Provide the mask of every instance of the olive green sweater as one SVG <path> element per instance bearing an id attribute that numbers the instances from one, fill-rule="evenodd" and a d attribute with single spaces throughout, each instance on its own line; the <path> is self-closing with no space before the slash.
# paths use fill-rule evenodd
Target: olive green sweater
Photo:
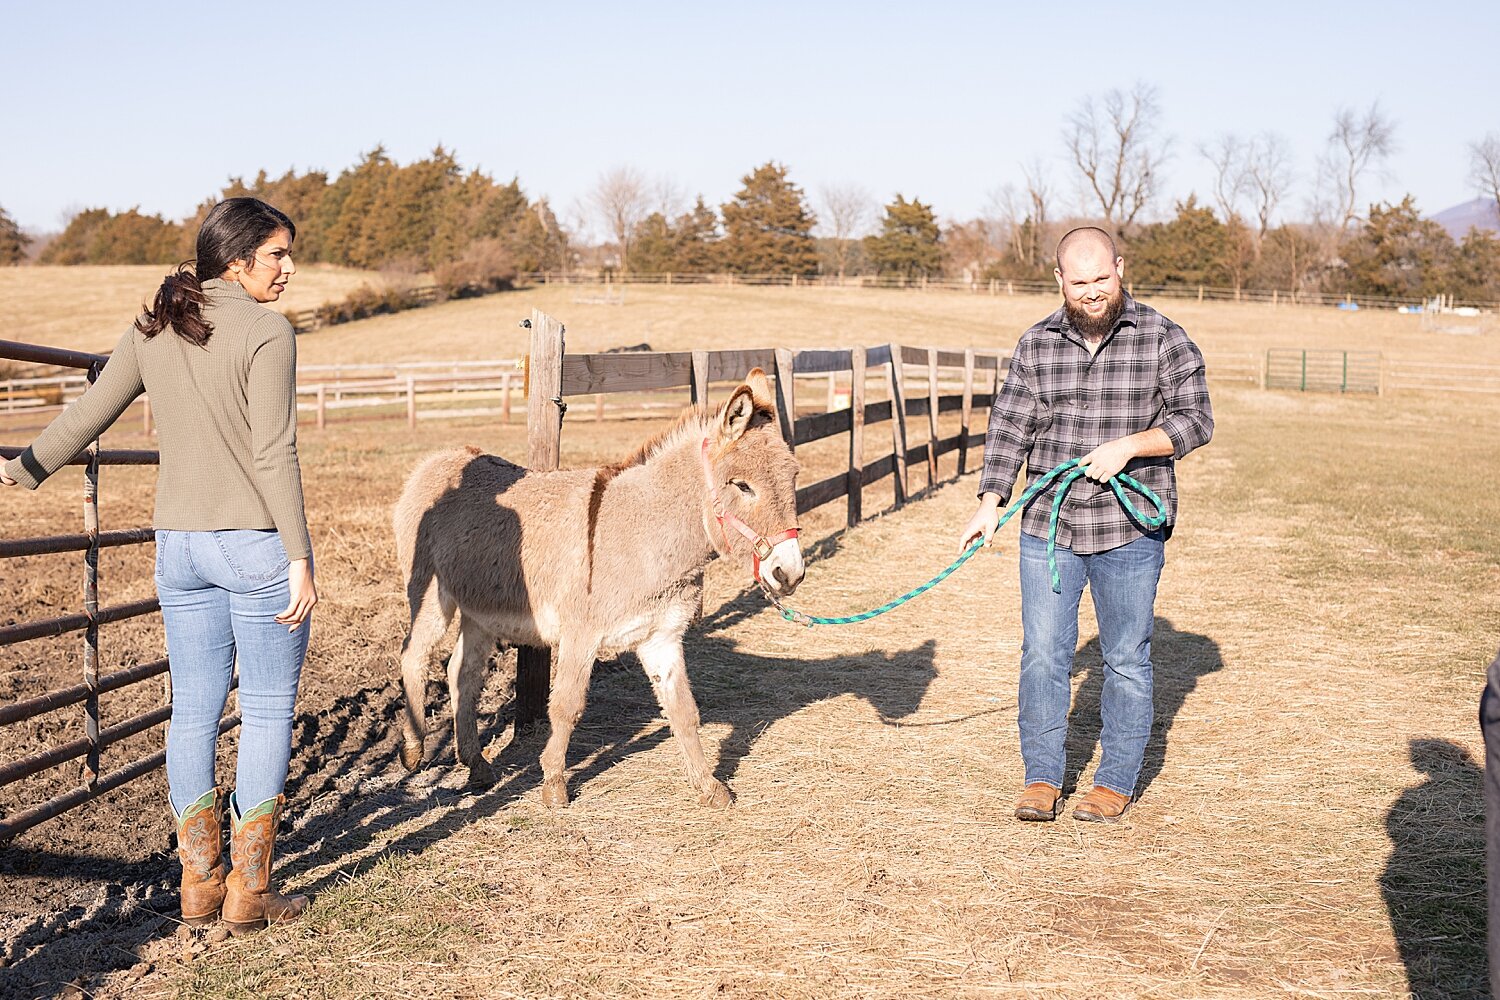
<path id="1" fill-rule="evenodd" d="M 149 340 L 132 327 L 120 340 L 95 384 L 45 429 L 25 452 L 5 465 L 7 476 L 32 489 L 76 456 L 144 391 L 149 395 L 158 427 L 160 459 L 154 523 L 158 529 L 193 531 L 248 528 L 277 530 L 290 559 L 309 558 L 311 545 L 306 524 L 296 443 L 295 370 L 296 348 L 293 330 L 285 317 L 260 305 L 236 283 L 214 278 L 202 284 L 208 301 L 203 314 L 214 329 L 205 347 L 195 346 L 169 329 Z"/>

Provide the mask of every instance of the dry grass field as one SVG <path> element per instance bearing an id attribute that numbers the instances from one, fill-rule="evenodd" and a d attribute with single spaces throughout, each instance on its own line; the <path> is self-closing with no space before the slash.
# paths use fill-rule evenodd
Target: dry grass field
<path id="1" fill-rule="evenodd" d="M 445 736 L 430 740 L 429 766 L 408 777 L 395 759 L 396 665 L 402 614 L 386 515 L 406 471 L 425 450 L 462 441 L 519 457 L 525 431 L 486 420 L 349 422 L 303 431 L 302 450 L 323 595 L 304 681 L 281 871 L 316 903 L 305 921 L 238 942 L 177 936 L 160 774 L 42 826 L 0 850 L 0 995 L 154 997 L 746 997 L 1067 996 L 1072 997 L 1483 996 L 1482 760 L 1473 712 L 1500 618 L 1500 497 L 1485 487 L 1500 399 L 1409 394 L 1384 398 L 1287 394 L 1217 383 L 1215 441 L 1181 466 L 1182 515 L 1158 598 L 1158 715 L 1138 803 L 1120 827 L 1015 824 L 1008 807 L 1021 778 L 1014 731 L 1019 628 L 1014 533 L 922 599 L 866 625 L 805 630 L 784 624 L 729 564 L 710 565 L 706 618 L 689 633 L 688 655 L 708 752 L 738 801 L 724 813 L 695 807 L 648 684 L 631 662 L 601 665 L 570 755 L 574 805 L 549 812 L 534 793 L 542 733 L 511 733 L 505 670 L 497 670 L 483 705 L 501 780 L 478 794 L 465 788 Z M 899 342 L 1006 348 L 1051 302 L 942 293 L 720 288 L 631 288 L 616 307 L 574 301 L 585 293 L 554 285 L 322 330 L 300 341 L 305 362 L 515 356 L 525 343 L 516 323 L 535 305 L 563 319 L 574 352 L 645 342 L 659 349 Z M 810 570 L 792 605 L 829 616 L 872 607 L 943 568 L 974 502 L 972 475 L 848 531 L 838 502 L 804 521 Z M 1282 346 L 1370 348 L 1415 358 L 1435 349 L 1493 363 L 1500 349 L 1491 338 L 1422 339 L 1415 316 L 1162 302 L 1211 356 Z M 0 591 L 18 621 L 75 609 L 76 556 L 10 561 Z M 1101 669 L 1095 627 L 1084 603 L 1069 771 L 1085 788 L 1097 745 Z M 35 494 L 3 493 L 8 536 L 77 530 L 78 477 L 71 471 Z M 0 651 L 0 701 L 30 695 L 42 675 L 76 675 L 76 641 L 39 641 Z M 565 465 L 624 453 L 648 424 L 573 419 L 563 429 Z M 106 469 L 104 527 L 149 519 L 150 470 Z M 149 594 L 149 551 L 107 551 L 102 566 L 106 603 Z M 145 625 L 104 629 L 113 665 L 159 656 L 160 634 Z M 72 719 L 0 736 L 0 760 L 62 738 Z M 804 483 L 826 476 L 838 458 L 834 446 L 801 454 Z M 136 422 L 106 439 L 116 447 L 143 447 Z M 447 716 L 435 675 L 428 702 L 437 731 Z M 866 509 L 889 507 L 885 485 L 873 488 Z M 881 455 L 882 426 L 870 434 L 869 460 Z"/>
<path id="2" fill-rule="evenodd" d="M 91 267 L 41 266 L 0 268 L 0 303 L 4 303 L 7 322 L 3 339 L 95 352 L 110 351 L 142 307 L 154 294 L 168 267 L 155 265 L 124 265 Z M 276 308 L 299 311 L 342 299 L 363 283 L 379 284 L 381 278 L 373 273 L 321 265 L 302 266 Z"/>

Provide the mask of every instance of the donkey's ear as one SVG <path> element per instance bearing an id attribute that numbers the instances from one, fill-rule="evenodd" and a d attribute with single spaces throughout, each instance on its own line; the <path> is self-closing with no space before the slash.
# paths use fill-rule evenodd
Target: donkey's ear
<path id="1" fill-rule="evenodd" d="M 750 389 L 755 407 L 772 415 L 775 413 L 775 396 L 768 377 L 761 368 L 755 367 L 748 372 L 745 378 L 744 385 Z"/>
<path id="2" fill-rule="evenodd" d="M 753 391 L 747 384 L 737 387 L 721 412 L 720 439 L 727 444 L 739 439 L 750 427 L 756 411 Z"/>

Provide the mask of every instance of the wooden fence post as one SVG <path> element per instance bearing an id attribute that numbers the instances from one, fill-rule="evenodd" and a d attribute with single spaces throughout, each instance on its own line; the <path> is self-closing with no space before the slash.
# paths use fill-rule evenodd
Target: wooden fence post
<path id="1" fill-rule="evenodd" d="M 502 423 L 508 425 L 511 421 L 511 401 L 512 385 L 510 373 L 501 373 L 501 415 Z"/>
<path id="2" fill-rule="evenodd" d="M 142 417 L 143 421 L 143 433 L 149 437 L 153 431 L 153 417 L 151 403 L 149 397 L 143 397 Z"/>
<path id="3" fill-rule="evenodd" d="M 936 348 L 928 348 L 928 377 L 929 431 L 927 489 L 929 493 L 935 489 L 938 477 L 938 456 L 939 428 L 938 421 L 939 411 L 938 352 Z"/>
<path id="4" fill-rule="evenodd" d="M 856 526 L 862 519 L 864 402 L 865 395 L 866 357 L 864 347 L 856 346 L 851 349 L 851 384 L 849 400 L 851 419 L 847 497 L 847 523 L 850 528 Z"/>
<path id="5" fill-rule="evenodd" d="M 966 473 L 973 402 L 973 385 L 975 366 L 975 352 L 972 347 L 965 350 L 961 416 L 961 426 L 957 473 L 961 477 Z"/>
<path id="6" fill-rule="evenodd" d="M 407 420 L 409 428 L 415 428 L 417 420 L 416 413 L 416 403 L 415 380 L 414 376 L 408 375 L 406 381 Z"/>
<path id="7" fill-rule="evenodd" d="M 317 388 L 316 403 L 316 426 L 319 431 L 326 429 L 326 384 L 320 382 Z"/>
<path id="8" fill-rule="evenodd" d="M 907 445 L 904 372 L 900 345 L 892 343 L 889 347 L 890 363 L 887 372 L 888 392 L 891 402 L 891 412 L 894 463 L 893 472 L 894 506 L 898 509 L 904 505 L 908 495 L 907 472 Z"/>
<path id="9" fill-rule="evenodd" d="M 777 348 L 775 354 L 777 405 L 782 435 L 789 447 L 795 452 L 795 432 L 796 410 L 794 376 L 794 355 L 790 349 Z"/>
<path id="10" fill-rule="evenodd" d="M 564 353 L 564 325 L 535 308 L 531 320 L 531 335 L 528 368 L 527 418 L 529 453 L 528 467 L 535 470 L 550 471 L 559 468 L 562 419 L 565 409 L 561 395 L 562 360 Z M 517 655 L 515 728 L 518 732 L 546 718 L 550 684 L 550 649 L 520 646 Z"/>
<path id="11" fill-rule="evenodd" d="M 708 373 L 709 361 L 708 352 L 703 350 L 691 351 L 692 380 L 690 391 L 690 402 L 699 408 L 708 409 Z"/>

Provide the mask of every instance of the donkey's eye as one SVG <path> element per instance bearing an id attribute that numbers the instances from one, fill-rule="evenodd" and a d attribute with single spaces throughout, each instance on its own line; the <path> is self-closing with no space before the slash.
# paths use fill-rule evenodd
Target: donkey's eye
<path id="1" fill-rule="evenodd" d="M 744 494 L 751 497 L 755 497 L 755 492 L 751 486 L 746 482 L 742 480 L 733 480 L 732 484 L 740 490 Z"/>

